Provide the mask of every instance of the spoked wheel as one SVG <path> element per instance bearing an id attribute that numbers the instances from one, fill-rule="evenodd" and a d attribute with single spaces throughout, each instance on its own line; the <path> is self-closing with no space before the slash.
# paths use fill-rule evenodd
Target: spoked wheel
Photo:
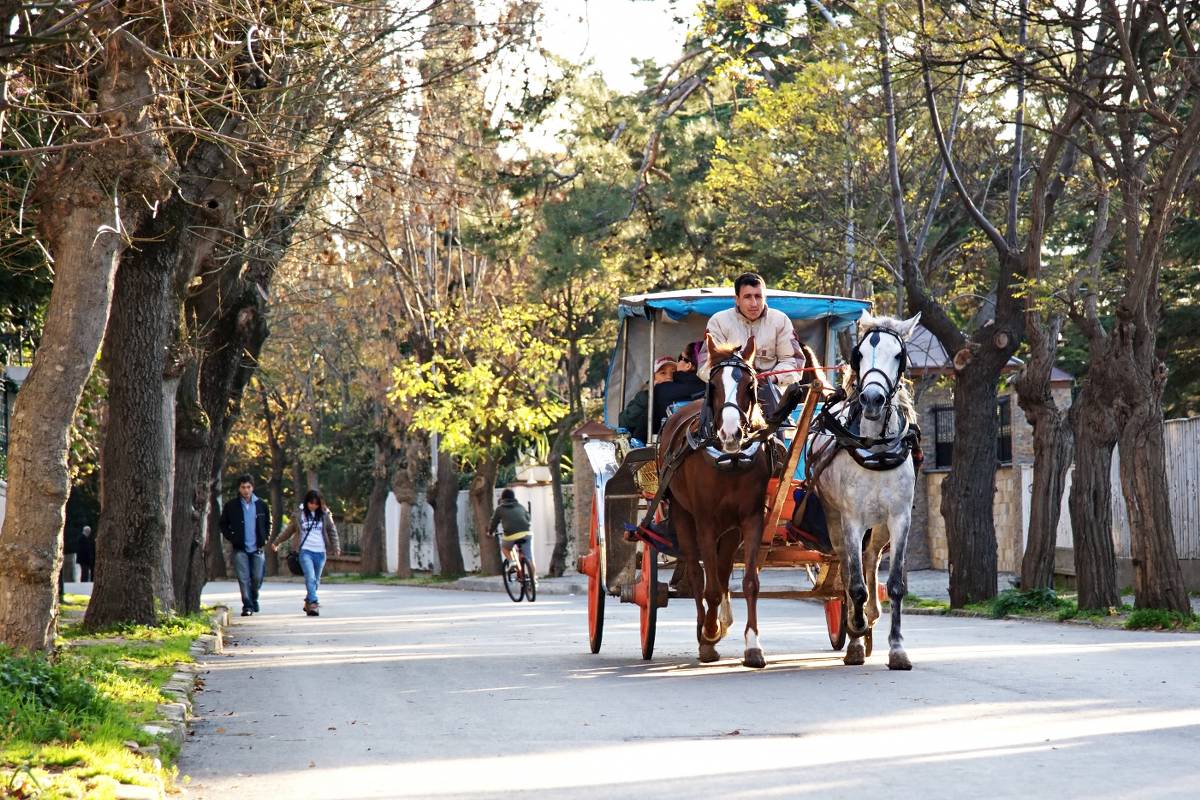
<path id="1" fill-rule="evenodd" d="M 833 650 L 840 651 L 844 648 L 847 638 L 846 612 L 844 599 L 827 599 L 824 604 L 825 615 L 830 643 Z"/>
<path id="2" fill-rule="evenodd" d="M 602 642 L 605 605 L 605 588 L 601 554 L 598 541 L 598 522 L 594 498 L 590 520 L 589 553 L 579 559 L 578 567 L 580 572 L 588 576 L 587 592 L 588 602 L 588 634 L 590 651 L 594 654 L 600 651 Z"/>
<path id="3" fill-rule="evenodd" d="M 640 609 L 641 646 L 643 659 L 648 660 L 652 658 L 655 640 L 658 605 L 657 588 L 657 579 L 658 565 L 657 552 L 651 545 L 643 543 L 641 574 L 635 592 L 635 599 Z"/>
<path id="4" fill-rule="evenodd" d="M 504 567 L 503 574 L 505 589 L 509 597 L 515 602 L 519 602 L 523 599 L 525 592 L 524 582 L 520 577 L 518 568 L 514 565 L 510 563 Z"/>
<path id="5" fill-rule="evenodd" d="M 530 603 L 536 601 L 536 577 L 532 565 L 522 557 L 524 584 L 524 590 L 526 598 Z"/>

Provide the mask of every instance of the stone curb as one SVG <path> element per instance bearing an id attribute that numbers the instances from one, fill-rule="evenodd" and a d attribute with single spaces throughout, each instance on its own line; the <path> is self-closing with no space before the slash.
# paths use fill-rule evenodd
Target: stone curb
<path id="1" fill-rule="evenodd" d="M 183 745 L 193 708 L 192 699 L 198 675 L 202 669 L 199 664 L 179 662 L 175 666 L 175 671 L 159 691 L 173 699 L 169 702 L 156 705 L 158 718 L 141 726 L 142 730 L 152 735 L 173 742 L 179 747 Z M 213 609 L 211 620 L 212 633 L 200 635 L 189 648 L 189 653 L 194 657 L 223 653 L 223 630 L 229 623 L 228 607 L 218 606 Z M 146 798 L 166 798 L 164 786 L 150 787 L 122 784 L 116 789 L 115 796 L 121 800 L 142 800 Z M 135 748 L 139 752 L 158 760 L 161 751 L 158 745 Z"/>

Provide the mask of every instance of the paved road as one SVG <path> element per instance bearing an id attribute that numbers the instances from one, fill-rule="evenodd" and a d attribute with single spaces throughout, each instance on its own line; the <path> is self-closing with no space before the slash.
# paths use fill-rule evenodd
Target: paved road
<path id="1" fill-rule="evenodd" d="M 693 798 L 897 797 L 938 798 L 1200 798 L 1200 636 L 1101 631 L 1073 626 L 916 616 L 905 621 L 912 673 L 888 672 L 882 646 L 864 667 L 846 668 L 828 649 L 820 607 L 805 603 L 769 600 L 759 607 L 769 668 L 758 673 L 740 667 L 740 635 L 721 651 L 728 659 L 705 667 L 696 663 L 692 606 L 674 603 L 660 615 L 658 653 L 651 664 L 639 660 L 635 609 L 611 605 L 603 652 L 586 653 L 584 602 L 578 597 L 550 597 L 516 606 L 500 595 L 418 588 L 343 585 L 323 587 L 320 619 L 300 615 L 301 586 L 267 585 L 261 615 L 234 619 L 227 655 L 212 658 L 205 691 L 197 696 L 198 725 L 181 758 L 180 773 L 191 777 L 190 798 L 368 799 L 398 797 Z M 211 583 L 204 600 L 235 604 L 235 586 Z"/>

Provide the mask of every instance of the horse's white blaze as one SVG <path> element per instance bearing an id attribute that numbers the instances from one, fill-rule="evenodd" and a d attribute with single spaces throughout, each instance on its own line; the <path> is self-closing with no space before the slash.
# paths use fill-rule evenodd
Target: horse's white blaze
<path id="1" fill-rule="evenodd" d="M 721 412 L 720 436 L 723 442 L 737 442 L 739 436 L 741 420 L 738 410 L 732 406 L 726 406 Z M 737 383 L 734 379 L 734 369 L 725 367 L 722 371 L 722 379 L 725 399 L 725 403 L 736 403 Z"/>
<path id="2" fill-rule="evenodd" d="M 757 632 L 751 629 L 747 629 L 745 636 L 745 642 L 746 650 L 761 650 L 762 648 Z"/>

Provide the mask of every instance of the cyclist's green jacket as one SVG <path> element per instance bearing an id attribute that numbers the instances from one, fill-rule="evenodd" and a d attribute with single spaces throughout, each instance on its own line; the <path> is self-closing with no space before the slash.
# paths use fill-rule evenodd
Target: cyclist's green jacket
<path id="1" fill-rule="evenodd" d="M 521 533 L 528 534 L 531 523 L 529 513 L 521 503 L 515 500 L 502 500 L 496 508 L 490 521 L 489 530 L 495 531 L 498 524 L 502 525 L 506 540 L 507 539 Z"/>

